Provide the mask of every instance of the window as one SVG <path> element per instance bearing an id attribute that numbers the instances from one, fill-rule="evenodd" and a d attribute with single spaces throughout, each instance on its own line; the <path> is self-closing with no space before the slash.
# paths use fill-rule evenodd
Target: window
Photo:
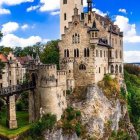
<path id="1" fill-rule="evenodd" d="M 99 66 L 99 73 L 101 73 L 101 70 Z"/>
<path id="2" fill-rule="evenodd" d="M 98 37 L 98 33 L 94 31 L 95 32 L 91 32 L 91 38 L 97 38 Z"/>
<path id="3" fill-rule="evenodd" d="M 102 50 L 100 50 L 100 57 L 102 57 Z"/>
<path id="4" fill-rule="evenodd" d="M 85 48 L 84 51 L 84 57 L 89 57 L 89 48 Z"/>
<path id="5" fill-rule="evenodd" d="M 104 57 L 106 57 L 106 54 L 104 50 Z"/>
<path id="6" fill-rule="evenodd" d="M 67 0 L 63 0 L 63 4 L 67 4 Z"/>
<path id="7" fill-rule="evenodd" d="M 117 44 L 117 37 L 115 40 L 115 44 Z"/>
<path id="8" fill-rule="evenodd" d="M 83 0 L 81 0 L 81 5 L 83 5 Z"/>
<path id="9" fill-rule="evenodd" d="M 74 57 L 79 57 L 79 49 L 74 49 Z"/>
<path id="10" fill-rule="evenodd" d="M 69 57 L 69 50 L 67 49 L 68 50 L 64 50 L 64 57 Z"/>
<path id="11" fill-rule="evenodd" d="M 80 35 L 76 33 L 72 36 L 72 44 L 75 44 L 80 43 Z"/>
<path id="12" fill-rule="evenodd" d="M 64 20 L 66 20 L 67 19 L 66 14 L 65 12 L 64 14 Z"/>
<path id="13" fill-rule="evenodd" d="M 96 57 L 100 56 L 98 54 L 98 50 L 96 50 Z"/>
<path id="14" fill-rule="evenodd" d="M 122 46 L 122 41 L 120 39 L 120 46 Z"/>
<path id="15" fill-rule="evenodd" d="M 79 70 L 86 70 L 86 66 L 83 64 L 82 64 L 79 66 Z"/>

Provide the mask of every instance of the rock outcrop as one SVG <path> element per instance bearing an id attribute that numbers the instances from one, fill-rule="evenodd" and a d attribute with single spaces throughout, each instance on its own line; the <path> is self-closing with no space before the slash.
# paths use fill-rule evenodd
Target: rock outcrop
<path id="1" fill-rule="evenodd" d="M 76 109 L 81 111 L 82 117 L 81 116 L 82 121 L 82 125 L 84 125 L 87 131 L 87 139 L 89 138 L 98 139 L 102 139 L 104 136 L 104 139 L 108 139 L 110 137 L 106 135 L 106 137 L 105 138 L 105 133 L 106 127 L 110 127 L 110 131 L 117 131 L 119 128 L 119 121 L 126 118 L 127 110 L 126 105 L 120 103 L 119 99 L 108 99 L 104 94 L 102 90 L 96 85 L 92 85 L 88 87 L 87 88 L 86 92 L 85 96 L 86 96 L 84 100 L 80 101 L 69 101 L 69 105 Z M 62 129 L 57 130 L 55 129 L 51 132 L 47 131 L 46 133 L 45 131 L 45 139 L 48 140 L 77 140 L 81 139 L 77 137 L 76 133 L 74 133 L 70 135 L 63 135 L 63 133 Z M 133 134 L 129 136 L 135 140 L 137 140 L 137 136 L 135 132 L 134 128 L 131 127 L 131 131 L 133 131 Z M 130 120 L 127 116 L 127 119 L 126 119 L 129 123 L 130 125 Z"/>

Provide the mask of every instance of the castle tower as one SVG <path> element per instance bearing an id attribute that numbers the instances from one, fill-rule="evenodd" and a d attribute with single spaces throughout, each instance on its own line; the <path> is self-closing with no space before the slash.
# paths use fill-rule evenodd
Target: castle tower
<path id="1" fill-rule="evenodd" d="M 71 22 L 72 20 L 72 16 L 74 15 L 74 11 L 73 11 L 76 6 L 78 10 L 78 14 L 81 14 L 83 11 L 83 0 L 60 0 L 60 35 L 64 34 L 64 28 L 67 27 L 68 27 L 68 22 Z"/>

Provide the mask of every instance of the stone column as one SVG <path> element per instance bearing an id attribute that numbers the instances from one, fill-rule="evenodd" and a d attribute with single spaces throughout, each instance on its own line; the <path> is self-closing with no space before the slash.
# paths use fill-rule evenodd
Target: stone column
<path id="1" fill-rule="evenodd" d="M 15 129 L 19 126 L 17 126 L 16 111 L 16 106 L 15 95 L 7 97 L 7 124 L 10 130 L 11 129 Z"/>
<path id="2" fill-rule="evenodd" d="M 29 91 L 29 123 L 31 123 L 35 121 L 35 107 L 34 96 L 34 92 L 33 91 Z"/>

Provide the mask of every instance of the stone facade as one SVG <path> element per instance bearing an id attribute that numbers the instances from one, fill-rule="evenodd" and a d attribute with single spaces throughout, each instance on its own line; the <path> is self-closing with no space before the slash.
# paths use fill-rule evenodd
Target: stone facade
<path id="1" fill-rule="evenodd" d="M 72 21 L 68 23 L 68 27 L 64 29 L 64 33 L 61 37 L 61 41 L 59 42 L 60 54 L 60 65 L 62 70 L 66 70 L 67 72 L 67 83 L 69 81 L 73 84 L 68 86 L 69 88 L 73 88 L 76 86 L 85 86 L 90 84 L 97 83 L 102 80 L 105 74 L 117 75 L 118 76 L 122 77 L 123 73 L 123 34 L 120 30 L 118 26 L 113 24 L 113 22 L 107 17 L 103 17 L 94 12 L 89 10 L 88 13 L 85 13 L 81 15 L 77 12 L 80 10 L 76 7 L 75 7 L 73 12 Z"/>

